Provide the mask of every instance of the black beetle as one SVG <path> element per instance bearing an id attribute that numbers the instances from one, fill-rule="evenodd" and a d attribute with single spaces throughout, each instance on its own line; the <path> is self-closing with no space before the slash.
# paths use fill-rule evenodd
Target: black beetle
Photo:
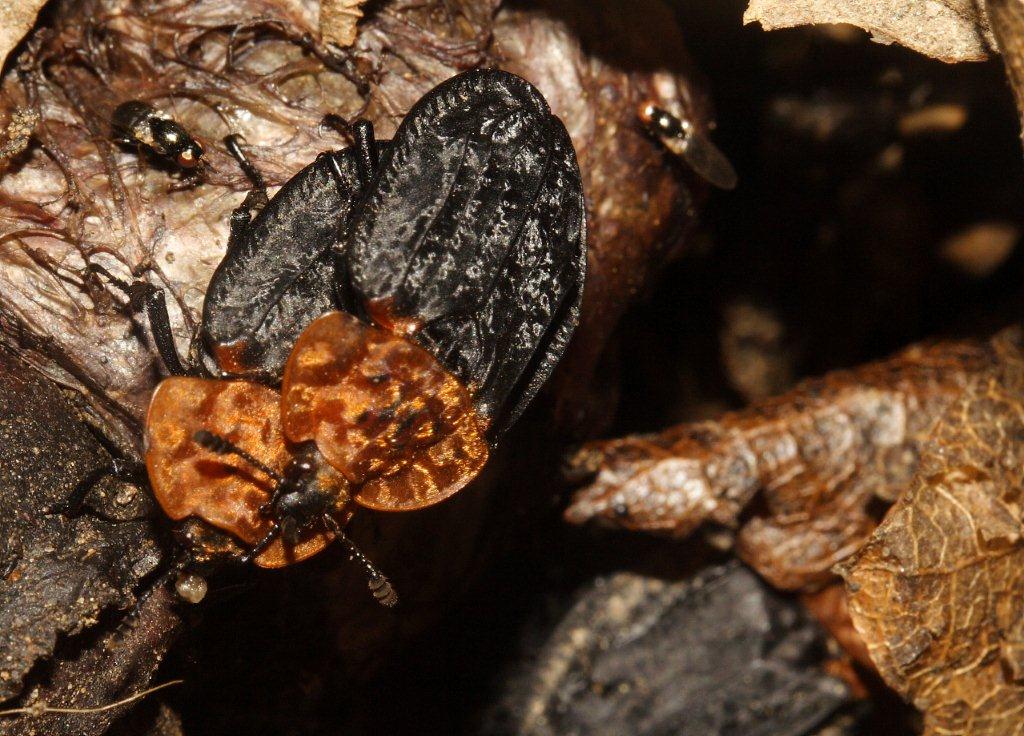
<path id="1" fill-rule="evenodd" d="M 517 419 L 558 362 L 577 323 L 586 265 L 584 200 L 575 154 L 566 130 L 534 87 L 510 73 L 484 70 L 465 73 L 438 86 L 413 106 L 390 143 L 377 143 L 368 122 L 355 125 L 355 148 L 321 155 L 266 202 L 260 177 L 232 138 L 227 144 L 257 185 L 232 217 L 228 251 L 209 284 L 200 329 L 203 354 L 186 369 L 175 351 L 162 293 L 143 284 L 123 285 L 135 304 L 145 303 L 160 354 L 172 373 L 237 379 L 172 378 L 156 390 L 147 421 L 147 462 L 151 486 L 172 519 L 200 519 L 250 546 L 240 559 L 275 568 L 314 554 L 334 537 L 352 548 L 342 531 L 354 504 L 382 510 L 414 510 L 445 499 L 472 479 L 486 460 L 488 446 Z M 373 588 L 387 581 L 363 558 Z M 285 373 L 281 395 L 268 388 L 279 383 Z M 378 597 L 394 595 L 382 587 Z"/>
<path id="2" fill-rule="evenodd" d="M 375 142 L 369 122 L 356 124 L 356 147 L 324 154 L 289 180 L 253 217 L 262 197 L 262 181 L 232 140 L 229 145 L 258 185 L 233 215 L 227 252 L 208 285 L 200 330 L 203 347 L 222 375 L 253 376 L 271 384 L 278 381 L 295 339 L 314 318 L 334 308 L 383 324 L 406 321 L 414 339 L 473 390 L 478 409 L 493 421 L 491 435 L 497 437 L 517 419 L 559 361 L 578 320 L 586 263 L 584 200 L 575 154 L 566 130 L 534 86 L 509 72 L 479 69 L 456 76 L 430 91 L 411 109 L 390 143 Z M 146 295 L 156 344 L 170 372 L 180 374 L 199 370 L 184 367 L 174 351 L 161 293 L 136 284 Z"/>

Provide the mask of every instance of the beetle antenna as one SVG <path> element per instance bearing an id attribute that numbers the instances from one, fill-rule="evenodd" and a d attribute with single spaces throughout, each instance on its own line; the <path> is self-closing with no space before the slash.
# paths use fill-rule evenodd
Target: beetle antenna
<path id="1" fill-rule="evenodd" d="M 246 451 L 227 439 L 207 430 L 199 430 L 193 434 L 194 441 L 202 447 L 214 453 L 223 455 L 228 454 L 236 455 L 278 483 L 282 483 L 285 479 L 281 475 Z"/>
<path id="2" fill-rule="evenodd" d="M 387 577 L 372 563 L 343 531 L 335 519 L 328 514 L 324 514 L 323 520 L 328 529 L 334 534 L 337 540 L 345 546 L 349 553 L 350 559 L 355 561 L 362 566 L 368 577 L 368 586 L 373 596 L 379 604 L 389 608 L 395 606 L 398 601 L 397 593 Z"/>
<path id="3" fill-rule="evenodd" d="M 275 522 L 266 535 L 240 558 L 241 564 L 249 564 L 254 558 L 258 556 L 282 533 L 281 525 Z"/>

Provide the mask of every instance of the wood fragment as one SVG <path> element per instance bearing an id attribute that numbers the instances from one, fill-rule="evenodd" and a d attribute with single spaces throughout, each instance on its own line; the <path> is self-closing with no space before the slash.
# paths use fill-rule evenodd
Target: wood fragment
<path id="1" fill-rule="evenodd" d="M 778 588 L 793 589 L 830 580 L 832 565 L 853 553 L 877 524 L 876 511 L 898 497 L 917 469 L 919 449 L 939 416 L 973 377 L 993 363 L 992 348 L 977 342 L 949 342 L 911 348 L 887 360 L 803 382 L 792 391 L 711 422 L 678 425 L 656 436 L 640 436 L 588 444 L 570 461 L 570 474 L 595 476 L 588 486 L 577 492 L 565 515 L 574 524 L 596 519 L 611 526 L 684 537 L 706 522 L 739 529 L 737 552 Z M 757 497 L 758 503 L 748 518 L 740 518 Z"/>
<path id="2" fill-rule="evenodd" d="M 8 55 L 17 45 L 33 26 L 38 12 L 45 4 L 47 0 L 12 0 L 0 4 L 0 66 L 3 65 Z"/>
<path id="3" fill-rule="evenodd" d="M 358 22 L 363 16 L 362 7 L 368 0 L 321 0 L 320 13 L 320 31 L 322 39 L 328 43 L 332 43 L 342 48 L 347 48 L 354 44 L 358 34 Z"/>
<path id="4" fill-rule="evenodd" d="M 1003 61 L 1022 121 L 1024 121 L 1024 2 L 1020 0 L 986 0 L 985 5 L 992 24 L 992 29 L 1002 54 Z M 1024 136 L 1024 126 L 1022 126 L 1022 136 Z"/>
<path id="5" fill-rule="evenodd" d="M 948 62 L 975 61 L 987 59 L 996 46 L 984 10 L 972 3 L 953 0 L 800 0 L 751 0 L 744 15 L 744 23 L 759 22 L 765 30 L 813 24 L 851 24 L 869 32 L 874 40 L 883 43 L 897 43 L 931 57 Z"/>

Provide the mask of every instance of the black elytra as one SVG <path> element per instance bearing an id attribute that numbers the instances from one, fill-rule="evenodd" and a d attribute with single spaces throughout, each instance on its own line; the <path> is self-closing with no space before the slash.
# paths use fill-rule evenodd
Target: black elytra
<path id="1" fill-rule="evenodd" d="M 578 320 L 586 268 L 586 235 L 583 193 L 575 153 L 565 129 L 536 88 L 513 74 L 495 70 L 477 70 L 458 75 L 431 90 L 410 110 L 390 143 L 373 142 L 372 133 L 356 148 L 324 154 L 288 181 L 250 221 L 233 226 L 230 246 L 208 287 L 201 328 L 204 343 L 225 374 L 278 379 L 296 338 L 313 319 L 331 309 L 344 309 L 372 322 L 385 312 L 389 320 L 415 326 L 411 337 L 471 389 L 477 411 L 492 422 L 487 436 L 493 441 L 518 418 L 561 358 Z"/>

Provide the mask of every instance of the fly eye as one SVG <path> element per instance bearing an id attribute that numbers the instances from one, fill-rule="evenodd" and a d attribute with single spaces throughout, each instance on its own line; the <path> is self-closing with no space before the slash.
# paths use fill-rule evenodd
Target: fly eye
<path id="1" fill-rule="evenodd" d="M 646 125 L 654 124 L 657 110 L 656 106 L 652 102 L 641 103 L 638 112 L 638 116 L 642 122 Z"/>
<path id="2" fill-rule="evenodd" d="M 179 165 L 185 168 L 191 168 L 197 166 L 201 153 L 201 149 L 197 152 L 194 148 L 190 147 L 182 151 L 177 155 L 176 160 Z"/>

